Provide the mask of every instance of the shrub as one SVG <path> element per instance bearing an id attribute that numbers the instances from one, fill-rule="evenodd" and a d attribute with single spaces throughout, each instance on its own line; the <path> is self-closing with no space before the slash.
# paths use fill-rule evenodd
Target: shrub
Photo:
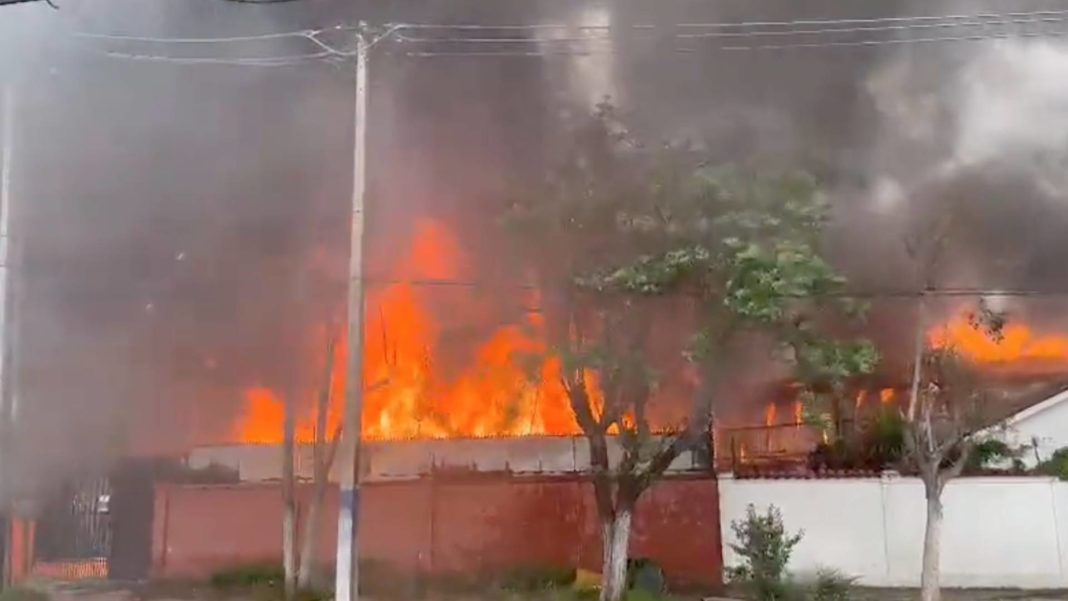
<path id="1" fill-rule="evenodd" d="M 964 468 L 966 472 L 973 473 L 985 470 L 1003 468 L 1005 462 L 1010 462 L 1012 471 L 1020 472 L 1024 471 L 1024 465 L 1021 458 L 1027 447 L 1013 447 L 1000 440 L 994 439 L 987 439 L 979 442 L 975 445 Z"/>
<path id="2" fill-rule="evenodd" d="M 524 566 L 508 571 L 501 579 L 501 585 L 504 589 L 517 592 L 536 592 L 570 586 L 576 580 L 576 572 L 574 568 L 543 566 Z"/>
<path id="3" fill-rule="evenodd" d="M 1050 458 L 1039 463 L 1035 468 L 1035 472 L 1044 475 L 1054 476 L 1062 480 L 1068 480 L 1068 446 L 1055 451 Z"/>
<path id="4" fill-rule="evenodd" d="M 759 601 L 783 601 L 787 595 L 786 568 L 794 548 L 801 541 L 802 533 L 791 535 L 787 534 L 778 508 L 771 504 L 765 514 L 758 514 L 751 503 L 747 508 L 745 519 L 733 521 L 731 527 L 738 542 L 730 544 L 732 549 L 742 560 L 742 564 L 731 569 L 731 579 L 748 588 Z"/>
<path id="5" fill-rule="evenodd" d="M 272 563 L 255 563 L 235 566 L 218 571 L 212 574 L 210 581 L 213 586 L 224 589 L 239 588 L 282 588 L 284 581 L 284 571 L 281 565 Z"/>
<path id="6" fill-rule="evenodd" d="M 860 446 L 863 451 L 862 463 L 864 468 L 878 470 L 898 465 L 903 459 L 905 452 L 905 437 L 906 425 L 903 418 L 897 411 L 889 410 L 881 410 L 874 418 L 866 424 L 861 434 Z"/>
<path id="7" fill-rule="evenodd" d="M 812 589 L 811 597 L 812 601 L 848 601 L 852 587 L 857 579 L 847 576 L 836 570 L 823 568 L 818 571 Z"/>

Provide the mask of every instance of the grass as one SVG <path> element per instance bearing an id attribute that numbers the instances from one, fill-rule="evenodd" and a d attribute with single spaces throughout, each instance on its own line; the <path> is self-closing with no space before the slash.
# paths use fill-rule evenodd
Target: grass
<path id="1" fill-rule="evenodd" d="M 50 597 L 47 593 L 37 589 L 23 586 L 11 586 L 4 589 L 0 594 L 0 601 L 50 601 Z"/>

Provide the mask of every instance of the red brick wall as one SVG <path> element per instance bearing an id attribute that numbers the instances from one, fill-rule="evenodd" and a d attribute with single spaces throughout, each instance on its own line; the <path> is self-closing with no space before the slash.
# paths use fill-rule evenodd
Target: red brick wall
<path id="1" fill-rule="evenodd" d="M 364 556 L 390 562 L 400 569 L 433 572 L 464 571 L 534 565 L 575 565 L 599 570 L 600 552 L 599 528 L 589 482 L 577 478 L 515 479 L 506 478 L 446 479 L 439 477 L 412 481 L 368 484 L 362 488 L 361 545 Z M 153 565 L 156 576 L 203 576 L 222 566 L 280 557 L 280 492 L 277 484 L 244 484 L 224 486 L 161 486 L 157 488 L 153 546 Z M 722 579 L 717 485 L 712 478 L 672 478 L 660 482 L 641 499 L 635 518 L 631 554 L 654 559 L 673 582 L 715 585 Z M 336 542 L 337 490 L 331 489 L 323 517 L 320 552 L 322 559 L 331 559 Z M 311 487 L 302 486 L 297 495 L 302 510 L 306 507 Z"/>

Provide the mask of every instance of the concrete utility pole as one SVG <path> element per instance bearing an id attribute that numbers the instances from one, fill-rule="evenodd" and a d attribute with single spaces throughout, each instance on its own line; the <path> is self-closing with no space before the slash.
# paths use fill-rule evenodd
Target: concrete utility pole
<path id="1" fill-rule="evenodd" d="M 365 216 L 368 55 L 368 43 L 365 23 L 361 22 L 357 35 L 357 55 L 355 79 L 354 152 L 348 297 L 348 356 L 346 376 L 346 400 L 342 455 L 340 467 L 340 499 L 338 521 L 335 594 L 336 601 L 357 601 L 359 597 L 359 557 L 358 534 L 360 490 L 359 483 L 363 398 L 364 290 L 363 271 L 363 251 Z"/>
<path id="2" fill-rule="evenodd" d="M 3 584 L 9 584 L 11 572 L 11 521 L 12 515 L 11 435 L 13 431 L 14 398 L 11 384 L 12 346 L 12 329 L 10 325 L 11 301 L 11 185 L 13 166 L 14 138 L 14 97 L 11 87 L 5 86 L 0 92 L 0 498 L 2 502 L 0 509 L 6 517 L 3 521 L 5 546 L 3 572 Z"/>

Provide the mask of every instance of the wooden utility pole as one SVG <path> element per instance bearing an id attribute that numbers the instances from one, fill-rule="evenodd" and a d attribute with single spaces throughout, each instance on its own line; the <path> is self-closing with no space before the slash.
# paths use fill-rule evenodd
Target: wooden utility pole
<path id="1" fill-rule="evenodd" d="M 340 497 L 338 523 L 335 594 L 336 601 L 357 601 L 359 597 L 359 560 L 358 529 L 360 502 L 359 483 L 363 398 L 364 290 L 363 257 L 365 214 L 368 57 L 368 46 L 365 23 L 361 22 L 357 35 L 357 55 L 355 79 L 355 94 L 353 176 L 351 208 L 349 280 L 348 285 L 348 317 L 345 423 L 343 434 L 342 461 L 340 465 Z"/>

